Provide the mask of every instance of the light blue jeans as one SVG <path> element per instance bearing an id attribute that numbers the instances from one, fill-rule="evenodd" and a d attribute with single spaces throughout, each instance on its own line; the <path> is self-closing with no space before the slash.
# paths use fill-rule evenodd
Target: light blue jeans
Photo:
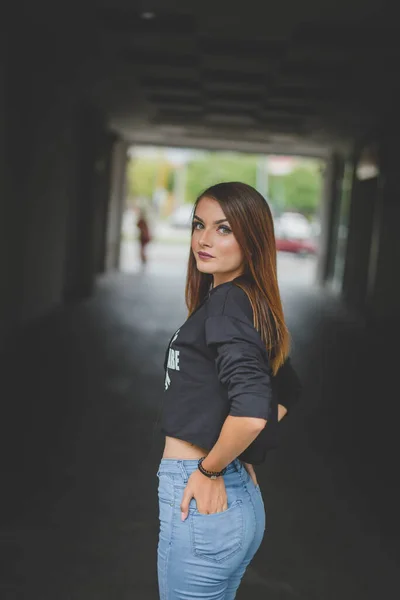
<path id="1" fill-rule="evenodd" d="M 222 513 L 210 514 L 201 514 L 197 511 L 195 499 L 191 499 L 188 518 L 182 523 L 180 505 L 184 489 L 191 473 L 197 469 L 197 460 L 162 459 L 158 470 L 159 484 L 159 511 L 160 527 L 158 549 L 158 577 L 160 600 L 233 600 L 245 570 L 261 544 L 265 528 L 265 511 L 260 488 L 254 484 L 243 464 L 238 460 L 233 461 L 227 468 L 224 478 L 228 499 L 228 509 Z"/>

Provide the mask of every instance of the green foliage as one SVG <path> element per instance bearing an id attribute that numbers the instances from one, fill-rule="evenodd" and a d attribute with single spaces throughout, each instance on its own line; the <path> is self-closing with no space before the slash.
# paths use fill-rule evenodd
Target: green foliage
<path id="1" fill-rule="evenodd" d="M 187 167 L 187 177 L 185 201 L 192 204 L 201 192 L 211 185 L 226 181 L 241 181 L 250 185 L 255 186 L 256 180 L 256 169 L 257 157 L 250 155 L 239 155 L 232 153 L 210 152 L 201 157 L 191 161 Z"/>
<path id="2" fill-rule="evenodd" d="M 157 181 L 157 175 L 164 161 L 162 159 L 158 159 L 143 157 L 137 157 L 129 160 L 127 168 L 127 187 L 128 197 L 132 198 L 141 197 L 151 198 Z"/>
<path id="3" fill-rule="evenodd" d="M 311 163 L 310 165 L 297 167 L 290 173 L 284 176 L 269 176 L 269 196 L 272 203 L 278 211 L 289 210 L 295 210 L 300 212 L 307 216 L 312 216 L 316 211 L 321 199 L 321 193 L 322 179 L 319 171 L 319 167 L 318 163 Z"/>
<path id="4" fill-rule="evenodd" d="M 186 179 L 185 202 L 192 204 L 200 193 L 208 187 L 219 182 L 228 181 L 241 181 L 256 187 L 257 175 L 257 166 L 260 157 L 256 155 L 214 151 L 200 153 L 186 165 Z M 280 176 L 268 175 L 268 199 L 277 213 L 285 210 L 295 210 L 311 217 L 316 211 L 321 198 L 322 179 L 320 171 L 320 162 L 306 159 L 298 163 L 291 173 Z M 133 199 L 139 197 L 151 199 L 156 185 L 163 186 L 171 193 L 174 188 L 175 173 L 173 165 L 168 163 L 166 159 L 160 155 L 159 157 L 138 157 L 130 159 L 127 170 L 127 185 L 128 199 Z"/>
<path id="5" fill-rule="evenodd" d="M 167 175 L 166 188 L 168 191 L 169 192 L 173 192 L 175 180 L 175 172 L 172 170 L 170 170 Z"/>

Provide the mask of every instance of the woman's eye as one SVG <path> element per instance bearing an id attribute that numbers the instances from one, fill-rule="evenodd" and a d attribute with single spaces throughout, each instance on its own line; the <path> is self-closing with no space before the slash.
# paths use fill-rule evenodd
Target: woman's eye
<path id="1" fill-rule="evenodd" d="M 198 229 L 203 226 L 202 225 L 200 222 L 199 222 L 194 221 L 192 224 L 193 231 L 194 229 Z"/>
<path id="2" fill-rule="evenodd" d="M 220 226 L 219 228 L 219 232 L 220 231 L 224 234 L 226 234 L 231 233 L 231 229 L 229 227 L 225 226 Z"/>

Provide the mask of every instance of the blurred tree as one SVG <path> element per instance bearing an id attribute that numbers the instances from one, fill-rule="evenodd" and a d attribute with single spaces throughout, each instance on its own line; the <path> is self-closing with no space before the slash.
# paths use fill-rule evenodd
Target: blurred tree
<path id="1" fill-rule="evenodd" d="M 300 212 L 308 217 L 312 217 L 316 212 L 321 199 L 322 187 L 322 178 L 319 163 L 308 161 L 305 166 L 300 166 L 296 168 L 289 174 L 282 176 L 277 176 L 271 175 L 269 179 L 269 185 L 271 202 L 280 210 L 294 210 Z"/>
<path id="2" fill-rule="evenodd" d="M 217 183 L 227 181 L 241 181 L 250 185 L 255 186 L 256 182 L 256 176 L 257 156 L 231 153 L 211 152 L 202 157 L 200 157 L 188 163 L 185 201 L 189 203 L 193 203 L 199 194 L 208 187 Z"/>
<path id="3" fill-rule="evenodd" d="M 175 176 L 175 171 L 176 170 L 172 169 L 168 172 L 168 174 L 166 178 L 166 188 L 169 193 L 172 193 L 174 188 Z"/>
<path id="4" fill-rule="evenodd" d="M 139 197 L 151 199 L 156 184 L 159 171 L 165 161 L 163 159 L 143 157 L 136 157 L 129 159 L 127 167 L 127 181 L 128 201 L 134 204 L 135 198 Z"/>

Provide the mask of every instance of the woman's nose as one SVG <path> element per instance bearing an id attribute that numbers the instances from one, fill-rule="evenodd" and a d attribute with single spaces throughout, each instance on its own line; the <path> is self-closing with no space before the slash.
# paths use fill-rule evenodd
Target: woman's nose
<path id="1" fill-rule="evenodd" d="M 210 233 L 205 229 L 203 229 L 200 236 L 199 240 L 199 244 L 203 246 L 210 246 L 211 244 L 211 240 Z"/>

